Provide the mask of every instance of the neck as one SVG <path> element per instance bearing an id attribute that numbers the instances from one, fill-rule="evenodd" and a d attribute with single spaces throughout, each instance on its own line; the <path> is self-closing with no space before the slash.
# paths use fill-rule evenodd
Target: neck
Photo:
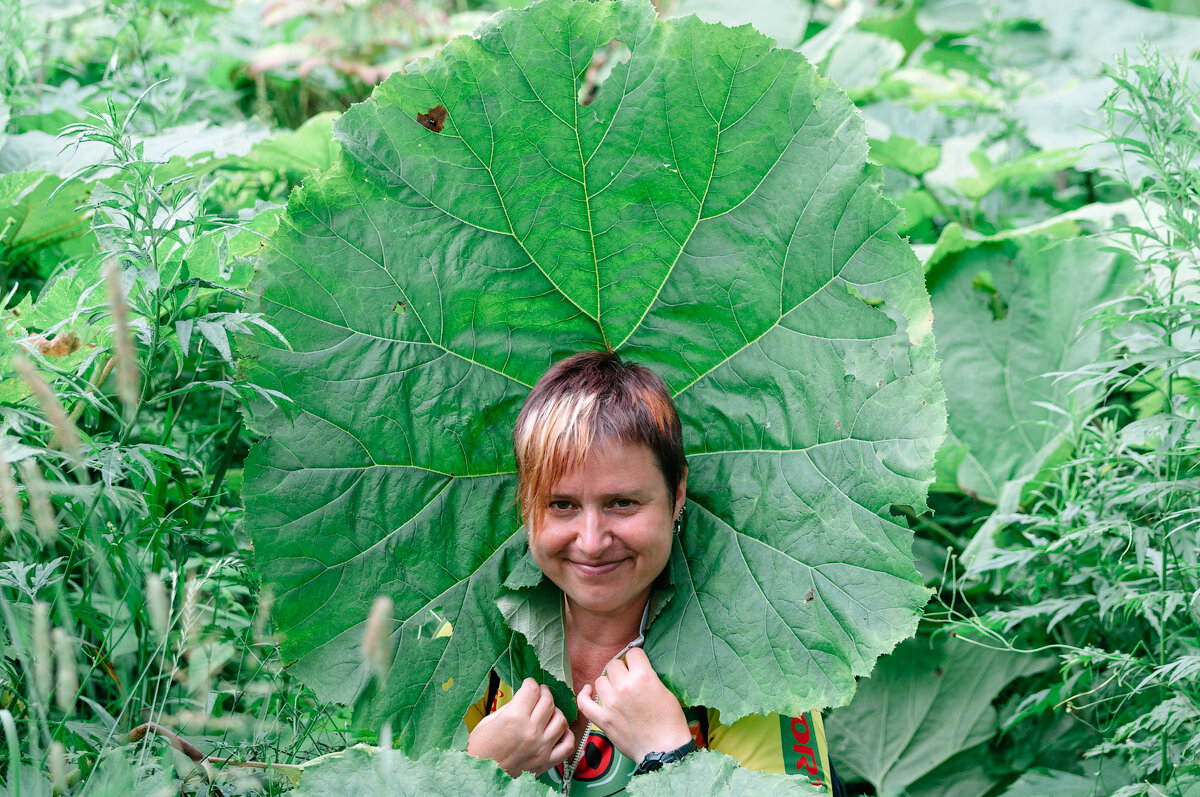
<path id="1" fill-rule="evenodd" d="M 565 623 L 569 655 L 573 666 L 580 665 L 587 669 L 602 668 L 614 656 L 638 636 L 641 630 L 641 622 L 650 593 L 648 589 L 643 596 L 626 607 L 614 613 L 595 613 L 578 606 L 568 598 L 566 602 Z"/>

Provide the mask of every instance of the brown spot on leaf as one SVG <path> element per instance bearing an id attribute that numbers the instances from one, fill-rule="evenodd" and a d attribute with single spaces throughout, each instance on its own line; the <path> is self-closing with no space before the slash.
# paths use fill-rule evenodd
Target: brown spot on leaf
<path id="1" fill-rule="evenodd" d="M 403 315 L 407 311 L 407 307 L 405 303 L 400 301 L 397 301 L 392 308 L 394 313 L 397 315 Z"/>
<path id="2" fill-rule="evenodd" d="M 935 673 L 938 678 L 942 677 L 944 673 L 943 668 L 939 666 L 935 668 Z"/>
<path id="3" fill-rule="evenodd" d="M 448 110 L 444 107 L 439 105 L 429 109 L 426 113 L 418 113 L 417 117 L 417 121 L 429 130 L 440 133 L 443 129 L 445 121 L 448 115 Z"/>
<path id="4" fill-rule="evenodd" d="M 806 595 L 804 602 L 808 603 L 812 602 L 815 598 L 815 589 L 810 589 Z"/>

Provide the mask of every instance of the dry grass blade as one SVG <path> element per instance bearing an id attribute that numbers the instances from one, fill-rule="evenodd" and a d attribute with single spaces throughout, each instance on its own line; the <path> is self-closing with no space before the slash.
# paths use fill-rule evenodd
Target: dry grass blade
<path id="1" fill-rule="evenodd" d="M 137 407 L 140 391 L 140 377 L 137 356 L 128 321 L 128 310 L 117 267 L 115 261 L 110 261 L 106 270 L 106 278 L 111 316 L 113 323 L 113 333 L 117 375 L 117 391 L 124 410 L 126 419 L 132 419 Z"/>
<path id="2" fill-rule="evenodd" d="M 14 356 L 14 364 L 19 375 L 28 386 L 41 407 L 54 431 L 56 444 L 69 455 L 76 464 L 81 464 L 83 460 L 82 445 L 77 429 L 70 419 L 52 387 L 46 381 L 35 366 L 25 356 Z"/>

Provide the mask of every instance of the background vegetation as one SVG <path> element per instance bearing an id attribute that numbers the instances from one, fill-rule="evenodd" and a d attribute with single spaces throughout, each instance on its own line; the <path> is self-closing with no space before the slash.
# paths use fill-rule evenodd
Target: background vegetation
<path id="1" fill-rule="evenodd" d="M 1191 794 L 1200 788 L 1200 630 L 1197 258 L 1200 253 L 1200 83 L 1188 74 L 1200 29 L 1188 2 L 954 3 L 661 3 L 659 10 L 754 24 L 822 67 L 861 107 L 889 195 L 905 210 L 904 230 L 925 262 L 951 422 L 928 515 L 894 508 L 915 529 L 918 566 L 937 593 L 917 638 L 886 658 L 828 723 L 835 762 L 858 795 Z M 331 120 L 392 70 L 478 23 L 496 5 L 427 0 L 40 3 L 3 0 L 0 37 L 0 518 L 0 773 L 6 794 L 282 792 L 300 777 L 298 764 L 377 736 L 288 677 L 271 638 L 270 596 L 259 589 L 240 508 L 241 466 L 250 441 L 237 407 L 255 388 L 237 379 L 237 334 L 276 334 L 248 303 L 245 288 L 290 189 L 337 158 Z"/>

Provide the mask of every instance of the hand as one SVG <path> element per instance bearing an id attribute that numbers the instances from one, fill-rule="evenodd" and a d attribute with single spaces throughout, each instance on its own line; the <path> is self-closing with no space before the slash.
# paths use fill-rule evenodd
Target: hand
<path id="1" fill-rule="evenodd" d="M 510 701 L 482 719 L 470 734 L 466 753 L 479 758 L 493 760 L 513 778 L 525 771 L 540 775 L 567 758 L 574 750 L 575 741 L 564 715 L 555 705 L 550 689 L 544 685 L 539 686 L 532 678 L 527 678 Z"/>
<path id="2" fill-rule="evenodd" d="M 670 751 L 682 746 L 693 738 L 682 709 L 678 701 L 659 679 L 643 650 L 634 647 L 625 655 L 625 661 L 615 660 L 609 664 L 606 673 L 596 680 L 595 688 L 586 684 L 577 695 L 579 709 L 598 727 L 602 730 L 617 749 L 636 764 L 640 763 L 648 753 Z M 600 704 L 593 702 L 593 694 L 599 697 Z"/>

